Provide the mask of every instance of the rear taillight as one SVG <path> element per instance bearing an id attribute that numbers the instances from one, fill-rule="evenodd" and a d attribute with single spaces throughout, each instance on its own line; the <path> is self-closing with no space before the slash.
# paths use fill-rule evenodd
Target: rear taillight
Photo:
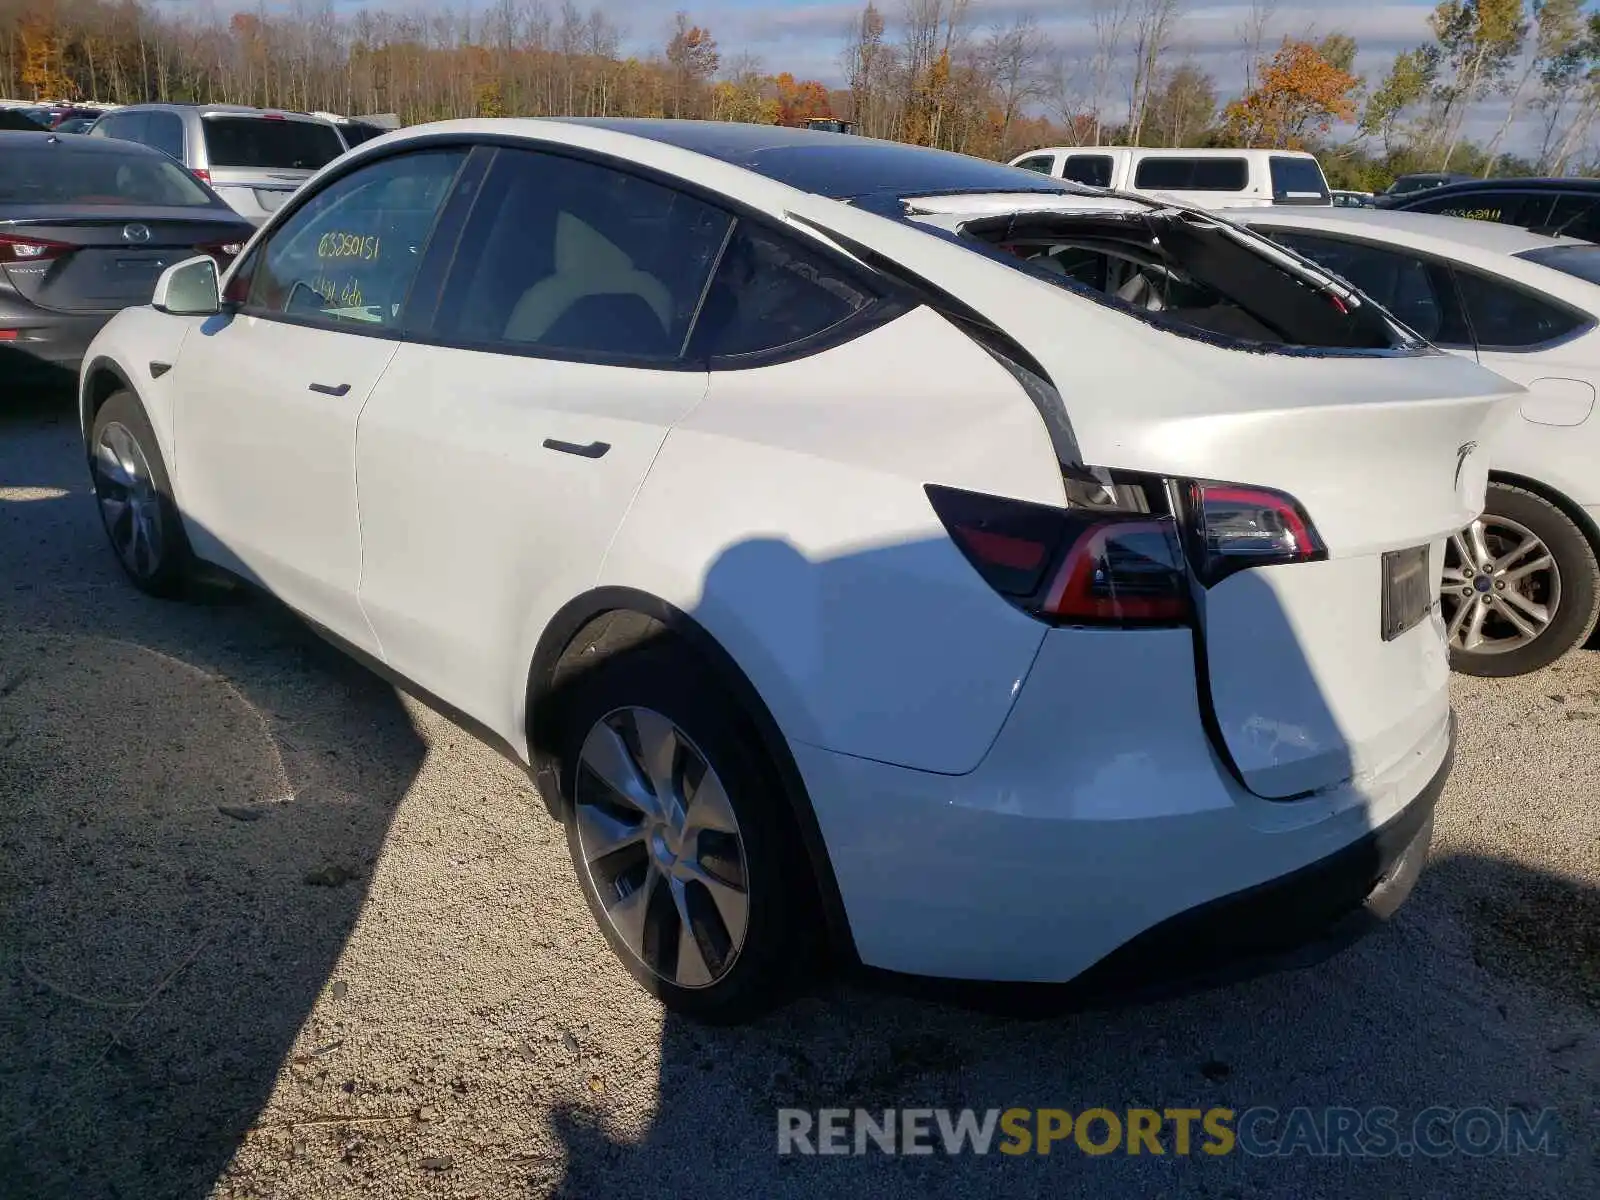
<path id="1" fill-rule="evenodd" d="M 206 244 L 196 247 L 197 252 L 212 257 L 217 263 L 219 270 L 225 269 L 242 250 L 243 243 L 238 242 Z"/>
<path id="2" fill-rule="evenodd" d="M 33 264 L 51 261 L 70 251 L 72 247 L 68 244 L 42 239 L 27 238 L 14 235 L 0 234 L 0 264 L 11 263 Z"/>
<path id="3" fill-rule="evenodd" d="M 930 501 L 958 547 L 990 586 L 1031 615 L 1058 624 L 1168 625 L 1188 620 L 1190 601 L 1177 524 L 1171 516 L 1154 511 L 1139 484 L 1107 483 L 1091 503 L 1059 508 L 931 485 L 926 488 Z M 1137 509 L 1116 506 L 1136 499 Z"/>
<path id="4" fill-rule="evenodd" d="M 1189 558 L 1201 583 L 1209 586 L 1239 570 L 1257 566 L 1316 561 L 1326 557 L 1326 549 L 1304 510 L 1293 497 L 1270 488 L 1191 480 L 1183 485 L 1190 540 Z"/>
<path id="5" fill-rule="evenodd" d="M 210 170 L 202 168 L 192 168 L 191 172 L 196 178 L 209 185 L 212 182 Z"/>
<path id="6" fill-rule="evenodd" d="M 938 516 L 963 554 L 990 586 L 1018 607 L 1040 619 L 1059 624 L 1132 626 L 1188 623 L 1193 612 L 1192 585 L 1208 587 L 1244 568 L 1321 560 L 1327 553 L 1307 514 L 1292 497 L 1272 489 L 1206 481 L 1179 481 L 1092 468 L 1075 468 L 1065 473 L 1066 507 L 1055 507 L 933 485 L 925 489 Z"/>

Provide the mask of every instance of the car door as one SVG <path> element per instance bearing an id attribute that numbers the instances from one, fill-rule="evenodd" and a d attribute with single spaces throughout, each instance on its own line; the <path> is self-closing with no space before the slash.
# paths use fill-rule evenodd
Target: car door
<path id="1" fill-rule="evenodd" d="M 609 543 L 670 427 L 704 397 L 708 375 L 683 357 L 687 335 L 732 220 L 721 209 L 639 176 L 579 158 L 504 148 L 495 155 L 454 251 L 447 280 L 431 315 L 420 312 L 362 415 L 357 444 L 363 559 L 360 599 L 390 667 L 514 743 L 535 640 L 559 606 L 593 586 Z"/>
<path id="2" fill-rule="evenodd" d="M 363 405 L 394 354 L 408 289 L 417 272 L 432 225 L 466 156 L 466 149 L 436 149 L 378 159 L 326 184 L 281 222 L 229 279 L 227 311 L 192 328 L 170 373 L 176 425 L 177 487 L 196 552 L 264 585 L 299 612 L 365 651 L 378 652 L 357 599 L 361 554 L 356 497 L 356 426 Z"/>

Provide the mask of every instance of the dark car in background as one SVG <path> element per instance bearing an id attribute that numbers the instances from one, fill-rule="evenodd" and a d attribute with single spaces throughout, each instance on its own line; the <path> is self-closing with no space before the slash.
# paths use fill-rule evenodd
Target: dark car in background
<path id="1" fill-rule="evenodd" d="M 187 171 L 160 152 L 121 142 L 39 132 L 0 132 L 0 310 L 0 397 L 15 383 L 66 376 L 77 369 L 85 347 L 116 311 L 148 302 L 163 268 L 197 254 L 209 254 L 226 266 L 255 229 Z"/>
<path id="2" fill-rule="evenodd" d="M 1418 194 L 1459 182 L 1471 180 L 1473 177 L 1464 174 L 1444 172 L 1407 173 L 1397 177 L 1388 189 L 1375 198 L 1375 207 L 1399 207 L 1404 200 Z"/>
<path id="3" fill-rule="evenodd" d="M 58 105 L 39 105 L 27 107 L 18 110 L 45 129 L 56 129 L 66 122 L 74 120 L 86 120 L 91 123 L 104 114 L 101 109 L 89 107 L 57 104 Z"/>
<path id="4" fill-rule="evenodd" d="M 20 108 L 0 108 L 0 131 L 25 131 L 36 132 L 45 130 L 46 126 L 29 116 L 25 110 Z"/>
<path id="5" fill-rule="evenodd" d="M 1492 221 L 1521 227 L 1540 234 L 1569 236 L 1600 243 L 1600 180 L 1580 178 L 1514 178 L 1479 180 L 1448 186 L 1409 198 L 1393 206 L 1398 209 Z"/>

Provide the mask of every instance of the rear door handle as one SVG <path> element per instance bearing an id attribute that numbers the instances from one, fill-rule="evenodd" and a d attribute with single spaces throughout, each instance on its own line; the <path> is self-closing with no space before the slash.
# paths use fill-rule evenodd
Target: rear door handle
<path id="1" fill-rule="evenodd" d="M 351 385 L 347 383 L 336 385 L 330 385 L 318 383 L 310 383 L 309 390 L 316 393 L 337 397 L 341 397 L 347 394 L 351 389 Z"/>
<path id="2" fill-rule="evenodd" d="M 543 441 L 543 447 L 560 452 L 597 460 L 610 450 L 610 443 L 595 441 L 584 445 L 548 438 Z"/>

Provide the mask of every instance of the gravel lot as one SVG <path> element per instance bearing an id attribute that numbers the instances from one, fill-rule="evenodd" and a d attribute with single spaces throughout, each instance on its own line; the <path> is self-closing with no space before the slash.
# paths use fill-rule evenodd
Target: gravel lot
<path id="1" fill-rule="evenodd" d="M 1433 863 L 1392 927 L 1320 967 L 1161 1005 L 1022 1023 L 853 986 L 831 986 L 756 1027 L 717 1033 L 670 1020 L 613 964 L 578 895 L 562 839 L 521 775 L 453 725 L 349 663 L 265 600 L 163 605 L 125 585 L 101 539 L 67 401 L 0 400 L 0 1193 L 17 1197 L 632 1196 L 928 1196 L 1483 1197 L 1600 1195 L 1600 653 L 1586 652 L 1521 681 L 1457 681 L 1463 750 L 1441 809 Z M 779 1159 L 773 1152 L 776 1106 L 1288 1107 L 1304 1105 L 1558 1108 L 1566 1136 L 1560 1157 L 1374 1159 L 1106 1156 Z"/>

